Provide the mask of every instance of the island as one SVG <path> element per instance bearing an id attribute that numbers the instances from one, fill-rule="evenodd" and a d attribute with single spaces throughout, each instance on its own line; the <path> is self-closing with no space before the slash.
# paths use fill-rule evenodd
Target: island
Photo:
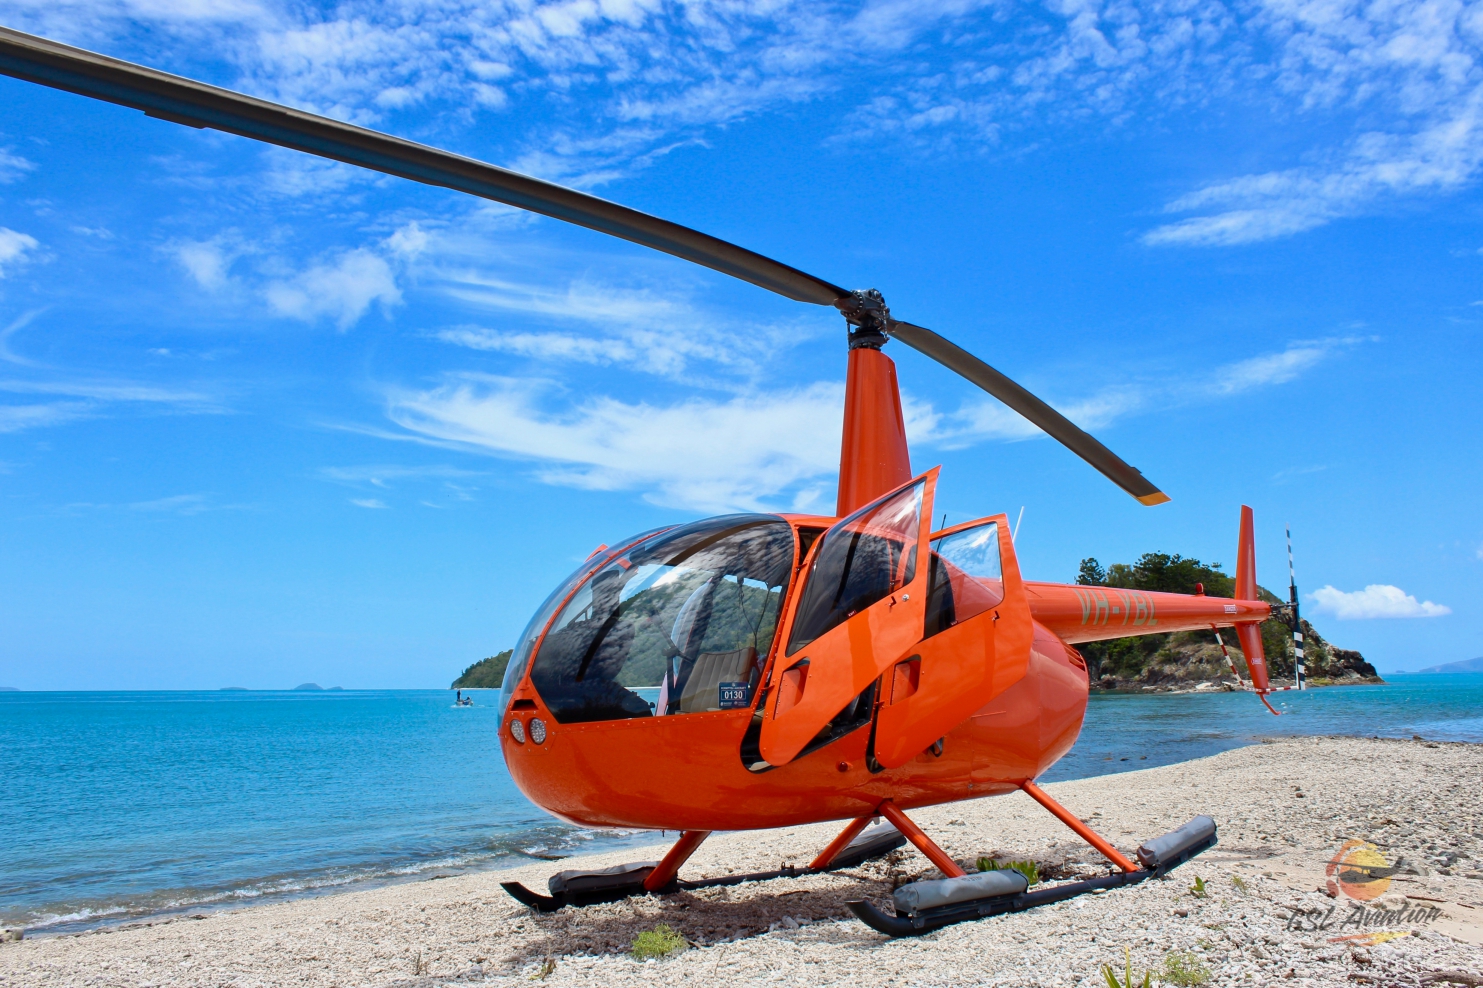
<path id="1" fill-rule="evenodd" d="M 487 657 L 467 667 L 461 675 L 450 685 L 449 689 L 476 689 L 480 688 L 497 689 L 501 688 L 504 675 L 513 651 L 507 648 L 493 656 Z"/>

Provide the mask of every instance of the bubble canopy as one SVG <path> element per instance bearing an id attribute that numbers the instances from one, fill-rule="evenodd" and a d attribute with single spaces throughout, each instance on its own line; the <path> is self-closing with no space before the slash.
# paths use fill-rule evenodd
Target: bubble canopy
<path id="1" fill-rule="evenodd" d="M 777 515 L 741 514 L 707 519 L 664 531 L 605 561 L 581 584 L 557 613 L 531 665 L 531 681 L 557 722 L 569 723 L 689 714 L 750 707 L 773 639 L 794 560 L 795 542 L 791 526 Z"/>

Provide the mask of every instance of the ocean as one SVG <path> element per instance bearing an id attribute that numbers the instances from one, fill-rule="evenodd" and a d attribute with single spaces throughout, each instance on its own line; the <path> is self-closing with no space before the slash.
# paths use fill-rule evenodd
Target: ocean
<path id="1" fill-rule="evenodd" d="M 455 708 L 448 690 L 312 692 L 0 692 L 0 926 L 26 928 L 29 935 L 79 930 L 159 914 L 189 912 L 488 868 L 624 845 L 654 845 L 658 834 L 581 830 L 556 821 L 524 799 L 506 774 L 497 742 L 496 692 L 474 692 L 476 707 Z M 1483 742 L 1483 674 L 1395 675 L 1389 684 L 1276 694 L 1282 717 L 1272 717 L 1251 694 L 1094 695 L 1078 746 L 1043 778 L 1052 782 L 1170 764 L 1285 734 L 1337 734 Z"/>

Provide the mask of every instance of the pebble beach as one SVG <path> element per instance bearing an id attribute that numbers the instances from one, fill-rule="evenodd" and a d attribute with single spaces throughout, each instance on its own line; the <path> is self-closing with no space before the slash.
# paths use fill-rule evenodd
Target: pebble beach
<path id="1" fill-rule="evenodd" d="M 1175 765 L 1046 786 L 1047 791 L 1125 852 L 1203 812 L 1218 822 L 1220 844 L 1163 879 L 897 941 L 878 935 L 845 911 L 846 899 L 871 898 L 886 906 L 893 886 L 938 874 L 914 848 L 837 873 L 639 899 L 539 915 L 515 903 L 498 884 L 515 879 L 541 891 L 553 871 L 604 866 L 634 859 L 634 853 L 594 855 L 262 906 L 170 917 L 81 933 L 0 943 L 0 985 L 6 988 L 439 985 L 443 984 L 650 985 L 657 984 L 1106 986 L 1102 964 L 1165 984 L 1419 985 L 1483 983 L 1483 746 L 1462 743 L 1345 738 L 1286 738 Z M 1017 794 L 914 811 L 911 816 L 969 871 L 980 856 L 1036 861 L 1046 882 L 1107 872 L 1106 863 L 1027 797 Z M 714 835 L 682 872 L 687 879 L 805 864 L 838 828 L 828 824 L 775 831 Z M 1326 866 L 1348 840 L 1370 841 L 1389 862 L 1407 861 L 1382 896 L 1364 903 L 1327 891 Z M 633 941 L 664 923 L 685 942 L 663 959 L 634 959 Z"/>

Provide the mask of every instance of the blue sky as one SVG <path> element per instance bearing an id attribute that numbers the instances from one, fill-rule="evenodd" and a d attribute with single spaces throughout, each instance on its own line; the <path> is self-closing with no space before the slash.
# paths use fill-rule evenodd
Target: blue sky
<path id="1" fill-rule="evenodd" d="M 0 2 L 2 24 L 378 128 L 575 186 L 719 235 L 846 286 L 880 288 L 897 316 L 941 331 L 1055 404 L 1172 494 L 1173 503 L 1146 509 L 963 381 L 895 343 L 917 469 L 944 465 L 937 512 L 957 520 L 1026 508 L 1018 551 L 1031 578 L 1071 580 L 1083 555 L 1123 562 L 1156 548 L 1231 564 L 1240 503 L 1255 507 L 1261 582 L 1285 587 L 1284 524 L 1292 524 L 1306 611 L 1329 639 L 1395 671 L 1480 655 L 1483 578 L 1478 372 L 1483 368 L 1483 4 L 1292 2 L 489 3 Z M 465 664 L 508 645 L 550 586 L 595 546 L 659 524 L 732 509 L 828 509 L 833 502 L 845 350 L 838 316 L 555 221 L 0 78 L 0 684 L 35 689 L 445 685 Z"/>

